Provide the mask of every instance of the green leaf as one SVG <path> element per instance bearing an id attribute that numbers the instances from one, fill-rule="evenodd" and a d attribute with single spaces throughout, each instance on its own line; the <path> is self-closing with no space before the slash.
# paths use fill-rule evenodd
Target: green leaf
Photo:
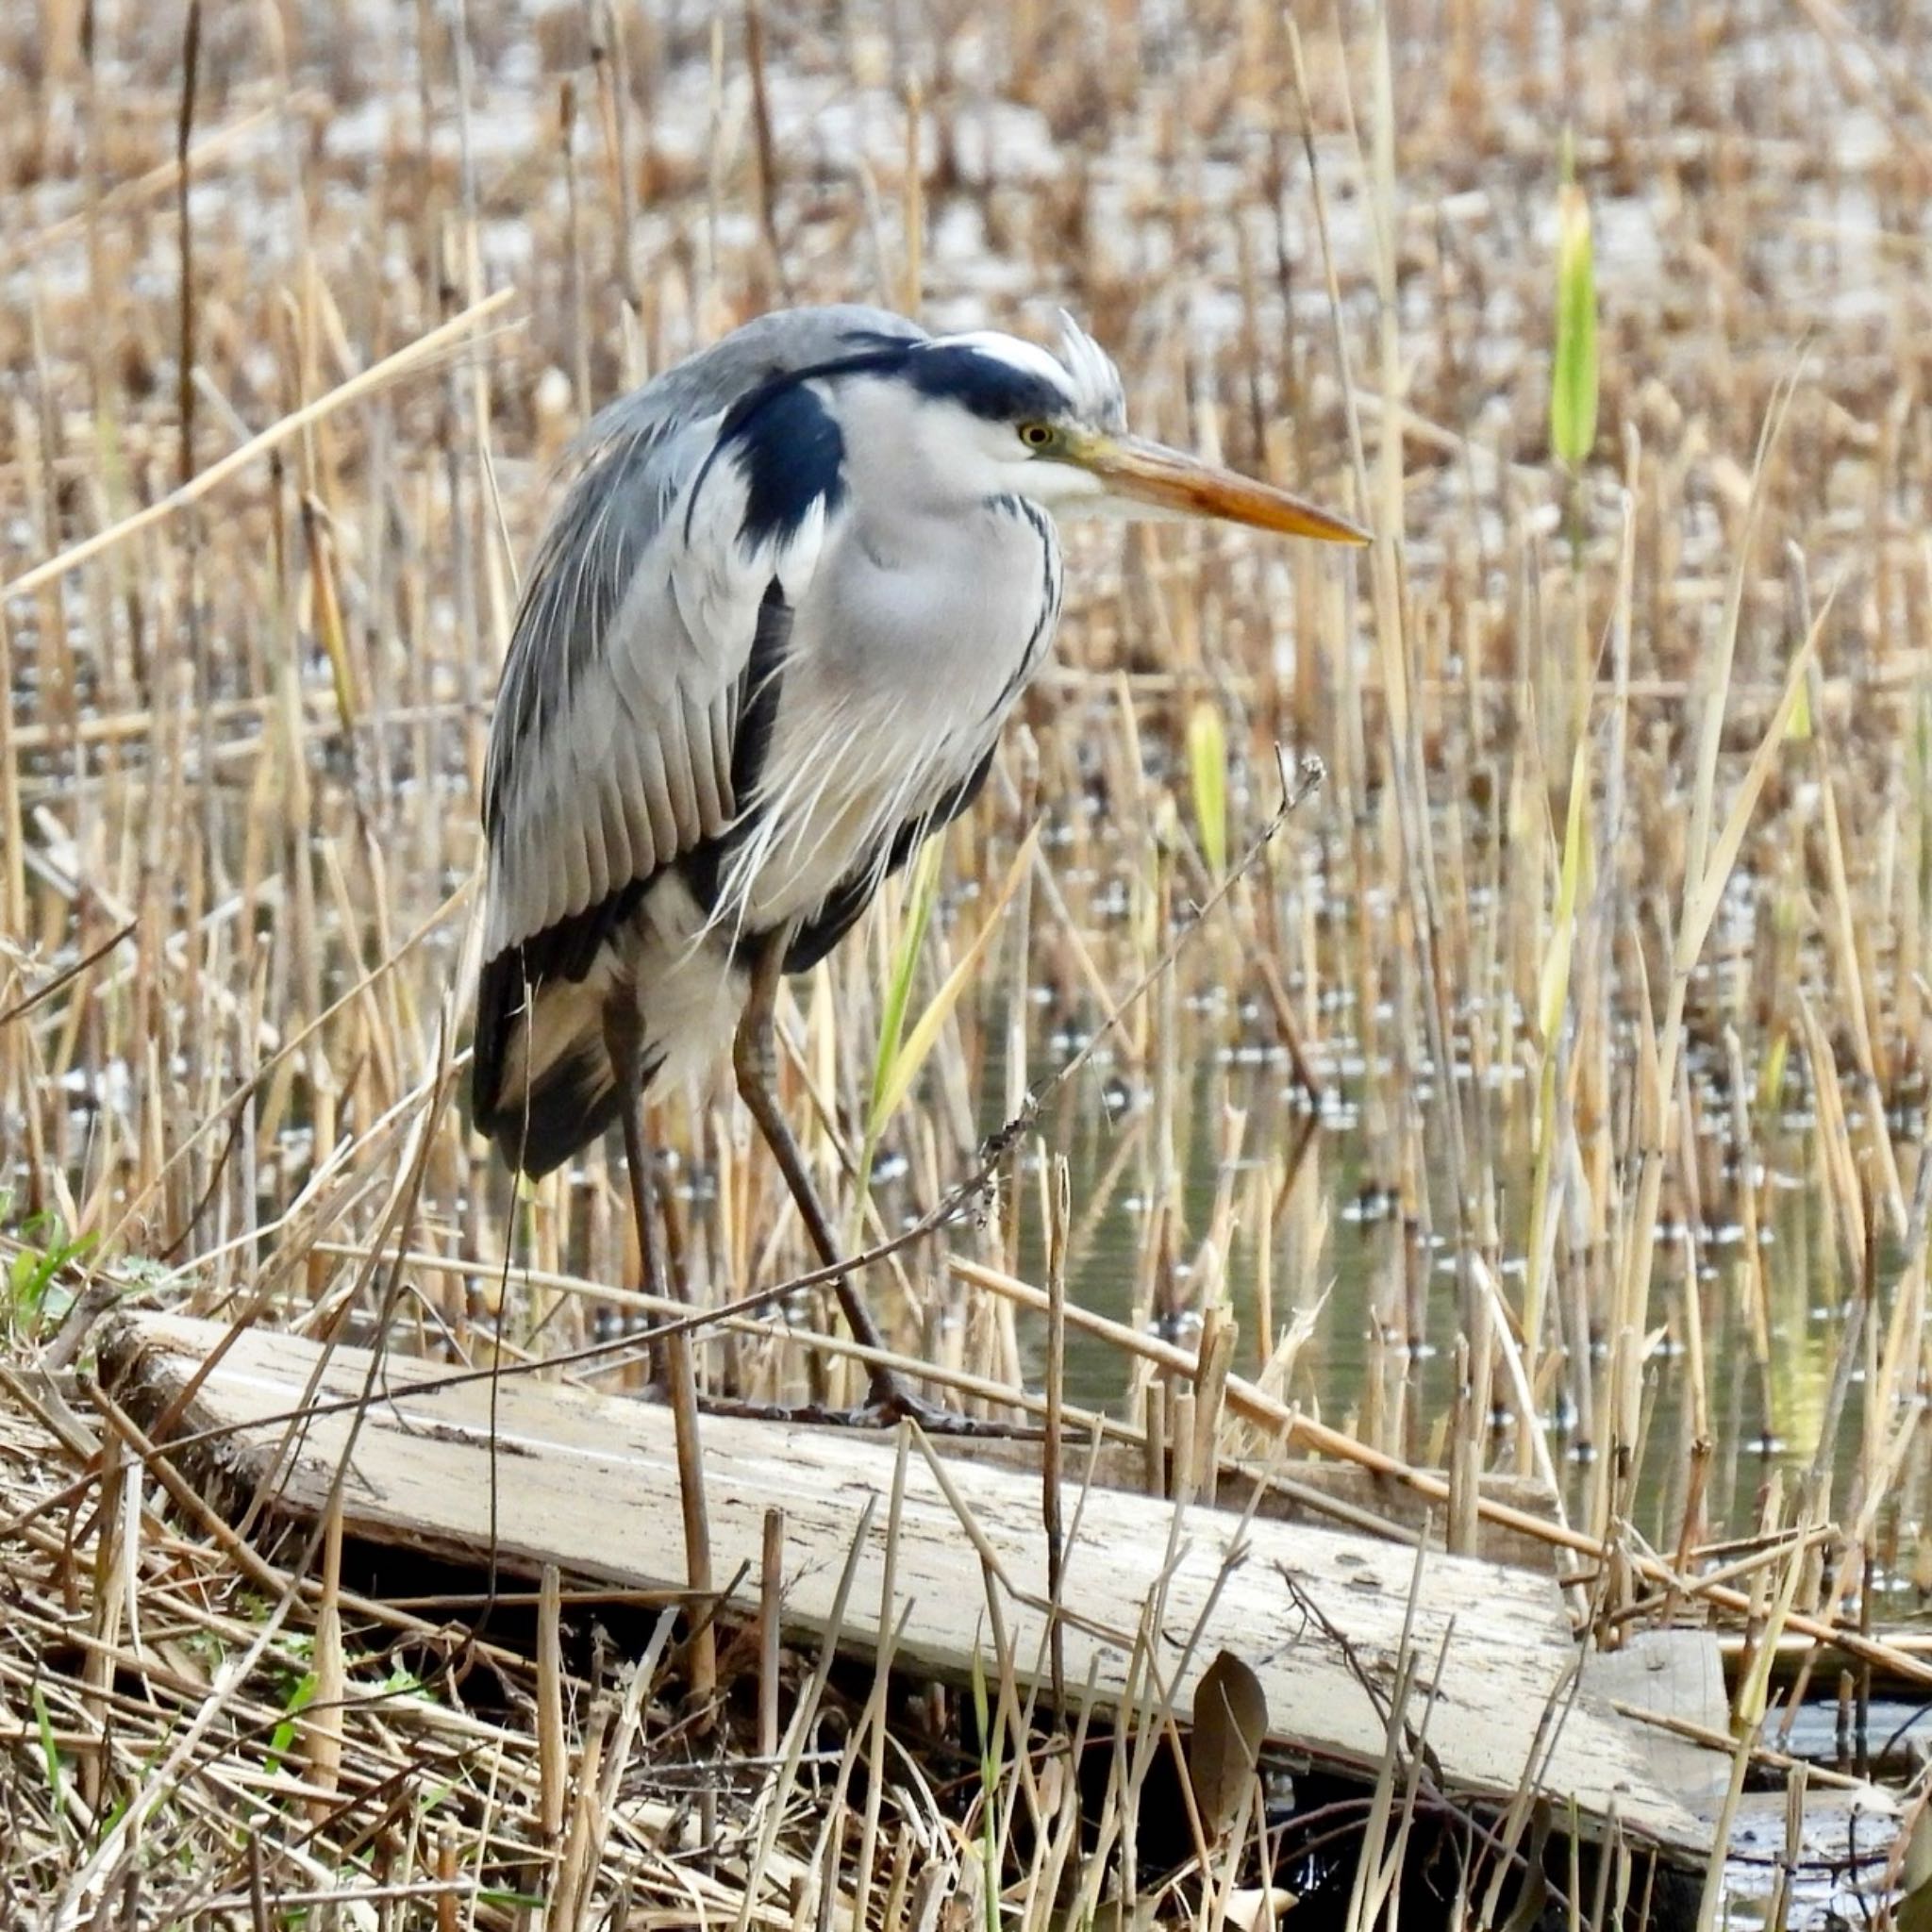
<path id="1" fill-rule="evenodd" d="M 42 1689 L 37 1685 L 33 1690 L 33 1705 L 48 1789 L 53 1799 L 57 1815 L 64 1819 L 66 1807 L 66 1786 L 61 1773 L 60 1760 Z"/>
<path id="2" fill-rule="evenodd" d="M 1000 1932 L 998 1841 L 995 1824 L 1000 1779 L 1001 1740 L 994 1738 L 983 1658 L 975 1631 L 970 1679 L 972 1699 L 980 1744 L 981 1816 L 980 1851 L 984 1875 L 986 1932 Z"/>
<path id="3" fill-rule="evenodd" d="M 1932 1911 L 1932 1811 L 1922 1804 L 1914 1820 L 1900 1869 L 1900 1886 L 1908 1895 L 1924 1899 L 1922 1910 Z"/>
<path id="4" fill-rule="evenodd" d="M 314 1697 L 318 1680 L 313 1671 L 306 1674 L 297 1681 L 285 1705 L 285 1717 L 275 1728 L 265 1757 L 265 1768 L 272 1774 L 277 1770 L 292 1746 L 296 1731 L 296 1721 Z"/>
<path id="5" fill-rule="evenodd" d="M 978 965 L 1009 899 L 1033 860 L 1041 829 L 1036 825 L 1020 848 L 1001 886 L 988 908 L 980 927 L 910 1031 L 906 1033 L 884 1088 L 874 1094 L 874 1133 L 895 1112 L 930 1051 L 945 1021 Z"/>
<path id="6" fill-rule="evenodd" d="M 1544 1043 L 1555 1040 L 1567 998 L 1577 904 L 1588 886 L 1591 862 L 1588 814 L 1591 780 L 1588 733 L 1579 734 L 1573 759 L 1563 856 L 1549 945 L 1542 963 L 1539 991 L 1538 1022 Z"/>
<path id="7" fill-rule="evenodd" d="M 1557 326 L 1550 405 L 1551 447 L 1557 459 L 1574 472 L 1586 461 L 1595 441 L 1598 396 L 1597 315 L 1591 214 L 1586 194 L 1575 183 L 1566 180 L 1559 190 L 1557 272 Z"/>
<path id="8" fill-rule="evenodd" d="M 921 950 L 937 893 L 942 841 L 933 838 L 923 846 L 914 866 L 905 925 L 885 996 L 869 1102 L 868 1139 L 874 1137 L 883 1124 L 885 1096 L 890 1091 L 904 1036 L 905 1019 Z"/>
<path id="9" fill-rule="evenodd" d="M 996 1782 L 996 1756 L 991 1745 L 990 1710 L 983 1659 L 976 1641 L 971 1658 L 969 1684 L 977 1735 L 980 1744 L 982 1778 L 990 1788 Z"/>
<path id="10" fill-rule="evenodd" d="M 1224 733 L 1219 708 L 1210 701 L 1203 701 L 1195 707 L 1187 726 L 1187 745 L 1195 816 L 1202 848 L 1210 874 L 1218 878 L 1226 868 L 1226 752 Z"/>
<path id="11" fill-rule="evenodd" d="M 1789 1058 L 1790 1037 L 1788 1032 L 1779 1032 L 1760 1063 L 1760 1073 L 1753 1105 L 1760 1120 L 1768 1120 L 1781 1099 Z"/>
<path id="12" fill-rule="evenodd" d="M 907 903 L 905 924 L 885 992 L 855 1192 L 860 1212 L 867 1195 L 880 1132 L 905 1084 L 898 1079 L 906 1018 L 920 953 L 937 894 L 943 841 L 937 837 L 926 840 L 915 861 Z"/>
<path id="13" fill-rule="evenodd" d="M 1809 684 L 1808 678 L 1798 696 L 1786 735 L 1786 742 L 1807 742 L 1813 736 L 1813 727 Z"/>
<path id="14" fill-rule="evenodd" d="M 98 1236 L 92 1233 L 71 1241 L 59 1216 L 50 1213 L 32 1217 L 23 1224 L 21 1234 L 45 1241 L 42 1248 L 25 1246 L 15 1255 L 8 1272 L 8 1308 L 15 1325 L 31 1331 L 46 1315 L 61 1313 L 72 1296 L 55 1292 L 59 1275 L 66 1267 L 84 1258 L 97 1245 Z"/>

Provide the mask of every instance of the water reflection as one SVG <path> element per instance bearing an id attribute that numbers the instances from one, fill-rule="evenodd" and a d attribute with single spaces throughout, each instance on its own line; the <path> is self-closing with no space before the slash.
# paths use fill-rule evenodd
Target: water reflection
<path id="1" fill-rule="evenodd" d="M 1453 1234 L 1430 1224 L 1452 1197 L 1441 1163 L 1426 1164 L 1427 1201 L 1407 1201 L 1367 1104 L 1333 1103 L 1317 1114 L 1290 1082 L 1280 1055 L 1203 1065 L 1168 1120 L 1146 1099 L 1121 1108 L 1118 1076 L 1090 1070 L 1047 1122 L 1045 1146 L 1070 1160 L 1075 1226 L 1067 1276 L 1072 1298 L 1116 1322 L 1186 1331 L 1197 1309 L 1197 1270 L 1209 1265 L 1242 1330 L 1236 1372 L 1257 1374 L 1272 1340 L 1299 1313 L 1312 1308 L 1312 1330 L 1286 1393 L 1311 1414 L 1419 1461 L 1438 1461 L 1457 1394 L 1458 1340 L 1470 1334 Z M 1859 1465 L 1865 1367 L 1844 1352 L 1857 1298 L 1844 1296 L 1834 1229 L 1801 1175 L 1807 1158 L 1802 1121 L 1777 1145 L 1758 1193 L 1755 1251 L 1746 1243 L 1732 1185 L 1713 1187 L 1699 1228 L 1679 1220 L 1659 1233 L 1651 1309 L 1656 1325 L 1643 1374 L 1642 1432 L 1629 1507 L 1636 1529 L 1660 1550 L 1678 1548 L 1691 1505 L 1693 1542 L 1750 1535 L 1774 1502 L 1786 1516 L 1810 1479 L 1836 1486 L 1819 1507 L 1843 1511 Z M 1595 1460 L 1604 1448 L 1591 1421 L 1607 1414 L 1606 1339 L 1584 1311 L 1608 1305 L 1602 1252 L 1561 1250 L 1554 1286 L 1562 1349 L 1542 1391 L 1568 1508 L 1586 1518 Z M 1068 1399 L 1120 1413 L 1129 1367 L 1104 1341 L 1074 1329 L 1067 1341 Z M 1880 1518 L 1884 1577 L 1906 1611 L 1917 1599 L 1898 1572 L 1897 1544 L 1924 1516 L 1927 1471 L 1912 1457 Z M 1018 1266 L 1031 1280 L 1044 1278 L 1045 1254 L 1034 1154 L 1008 1210 L 1019 1218 Z M 1518 1467 L 1517 1422 L 1501 1374 L 1493 1379 L 1490 1467 Z M 1496 1269 L 1512 1307 L 1521 1310 L 1525 1263 L 1506 1247 Z M 1042 1335 L 1023 1324 L 1028 1374 L 1038 1374 Z M 1705 1408 L 1699 1414 L 1693 1348 L 1703 1351 Z M 1236 1122 L 1241 1152 L 1225 1158 Z"/>

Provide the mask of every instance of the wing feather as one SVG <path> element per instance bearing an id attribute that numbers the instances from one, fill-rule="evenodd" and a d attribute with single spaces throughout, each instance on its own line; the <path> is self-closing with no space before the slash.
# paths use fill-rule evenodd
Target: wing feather
<path id="1" fill-rule="evenodd" d="M 582 808 L 573 815 L 581 831 L 587 864 L 585 904 L 594 904 L 600 883 L 614 882 L 621 884 L 628 878 L 628 873 L 613 869 L 603 833 L 604 815 L 610 788 L 607 779 L 589 793 Z"/>
<path id="2" fill-rule="evenodd" d="M 776 375 L 838 358 L 856 340 L 916 337 L 914 325 L 876 310 L 852 308 L 784 312 L 754 322 L 604 411 L 586 434 L 581 468 L 541 541 L 528 572 L 499 693 L 485 774 L 484 814 L 491 858 L 484 957 L 493 958 L 608 901 L 723 831 L 733 816 L 732 756 L 744 674 L 758 631 L 760 601 L 774 575 L 789 586 L 808 578 L 825 531 L 823 507 L 771 541 L 748 542 L 747 480 L 737 462 L 714 460 L 727 411 Z"/>
<path id="3" fill-rule="evenodd" d="M 617 736 L 611 771 L 606 790 L 607 813 L 614 807 L 621 836 L 625 877 L 648 877 L 656 868 L 656 847 L 646 802 L 641 795 L 641 778 L 634 735 L 621 730 Z"/>
<path id="4" fill-rule="evenodd" d="M 607 870 L 610 877 L 625 879 L 636 876 L 625 799 L 620 789 L 621 776 L 614 771 L 611 781 L 601 789 L 600 802 L 602 813 L 601 829 Z"/>
<path id="5" fill-rule="evenodd" d="M 711 721 L 717 708 L 717 694 L 712 694 L 708 702 L 688 706 L 684 720 L 695 791 L 695 809 L 706 837 L 715 837 L 729 821 L 731 811 L 728 759 L 721 765 Z"/>
<path id="6" fill-rule="evenodd" d="M 592 872 L 586 833 L 586 816 L 582 811 L 558 808 L 555 816 L 564 861 L 560 874 L 544 897 L 544 924 L 546 928 L 575 908 L 596 903 L 596 879 Z"/>
<path id="7" fill-rule="evenodd" d="M 671 863 L 679 850 L 678 830 L 672 808 L 669 786 L 665 772 L 664 747 L 659 737 L 654 733 L 640 738 L 635 744 L 641 777 L 640 793 L 649 816 L 653 843 L 654 868 Z"/>
<path id="8" fill-rule="evenodd" d="M 733 768 L 737 721 L 741 706 L 742 688 L 740 684 L 721 695 L 711 708 L 709 723 L 713 769 L 725 774 L 721 795 L 721 820 L 727 824 L 738 808 L 731 774 Z"/>
<path id="9" fill-rule="evenodd" d="M 662 748 L 673 819 L 678 828 L 680 850 L 694 844 L 705 835 L 698 806 L 696 780 L 691 769 L 692 751 L 686 726 L 689 707 L 680 692 L 680 701 L 667 707 L 662 726 Z M 733 675 L 740 669 L 734 650 Z"/>

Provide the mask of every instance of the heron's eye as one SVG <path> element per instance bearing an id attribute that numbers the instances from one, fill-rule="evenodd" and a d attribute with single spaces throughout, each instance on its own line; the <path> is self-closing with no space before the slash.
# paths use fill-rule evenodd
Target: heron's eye
<path id="1" fill-rule="evenodd" d="M 1050 425 L 1040 422 L 1027 422 L 1019 425 L 1018 433 L 1022 441 L 1030 448 L 1041 449 L 1051 444 L 1055 440 L 1055 432 Z"/>

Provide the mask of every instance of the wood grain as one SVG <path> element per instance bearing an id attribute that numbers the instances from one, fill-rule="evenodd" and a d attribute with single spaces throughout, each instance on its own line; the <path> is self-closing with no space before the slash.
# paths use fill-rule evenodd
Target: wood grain
<path id="1" fill-rule="evenodd" d="M 1383 1691 L 1393 1680 L 1414 1574 L 1415 1552 L 1371 1537 L 1173 1506 L 1143 1495 L 1095 1490 L 1067 1494 L 1066 1678 L 1115 1700 L 1126 1690 L 1137 1630 L 1152 1629 L 1158 1673 L 1185 1720 L 1196 1680 L 1224 1647 L 1251 1664 L 1265 1689 L 1271 1742 L 1312 1758 L 1366 1768 L 1382 1756 L 1385 1723 L 1357 1672 Z M 868 1504 L 874 1504 L 840 1642 L 870 1653 L 888 1612 L 906 1616 L 896 1667 L 961 1681 L 997 1617 L 1023 1684 L 1047 1678 L 1046 1567 L 1038 1476 L 967 1459 L 945 1462 L 942 1483 L 908 1439 L 903 1510 L 887 1522 L 898 1438 L 708 1416 L 703 1424 L 715 1575 L 740 1580 L 735 1608 L 755 1617 L 766 1510 L 784 1510 L 784 1628 L 794 1638 L 823 1635 L 841 1572 Z M 685 1574 L 672 1417 L 664 1407 L 513 1375 L 495 1388 L 495 1455 L 491 1452 L 491 1385 L 481 1380 L 439 1387 L 448 1372 L 415 1358 L 386 1359 L 357 1438 L 342 1514 L 347 1534 L 480 1563 L 487 1549 L 494 1482 L 499 1561 L 534 1576 L 553 1562 L 565 1575 L 636 1588 L 678 1588 Z M 1426 1737 L 1451 1794 L 1507 1797 L 1530 1774 L 1599 1827 L 1613 1810 L 1627 1830 L 1675 1848 L 1702 1847 L 1693 1812 L 1657 1783 L 1636 1726 L 1571 1681 L 1578 1655 L 1553 1582 L 1526 1571 L 1433 1553 L 1424 1557 L 1410 1635 L 1437 1696 Z M 317 1409 L 361 1395 L 370 1355 L 261 1330 L 229 1338 L 225 1325 L 171 1315 L 122 1319 L 102 1346 L 103 1377 L 137 1415 L 155 1416 L 219 1353 L 183 1411 L 180 1431 L 232 1430 L 189 1455 L 189 1470 L 247 1491 L 276 1467 L 280 1508 L 308 1517 L 324 1504 L 354 1419 L 347 1407 L 289 1421 L 313 1380 Z M 1289 1580 L 1349 1642 L 1355 1665 L 1299 1605 Z M 880 1603 L 889 1529 L 896 1535 L 893 1606 Z"/>

